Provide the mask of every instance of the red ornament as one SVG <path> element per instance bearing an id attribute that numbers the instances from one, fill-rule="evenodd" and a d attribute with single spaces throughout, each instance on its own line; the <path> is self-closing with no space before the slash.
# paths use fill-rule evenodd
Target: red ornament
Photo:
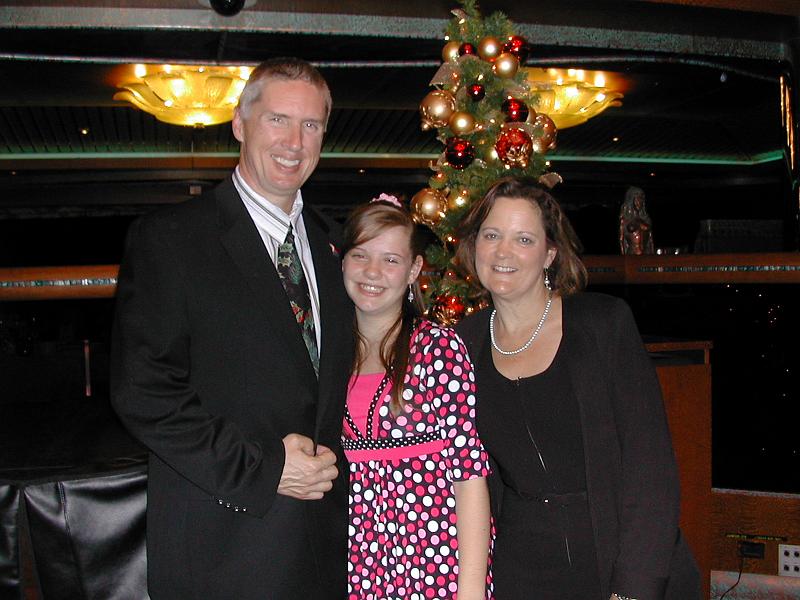
<path id="1" fill-rule="evenodd" d="M 520 36 L 513 35 L 509 36 L 508 40 L 503 46 L 503 51 L 515 55 L 521 63 L 524 63 L 529 54 L 529 46 L 526 40 Z"/>
<path id="2" fill-rule="evenodd" d="M 469 141 L 456 137 L 452 137 L 447 139 L 446 143 L 445 156 L 447 162 L 453 169 L 462 170 L 471 164 L 475 157 L 475 151 L 474 147 Z"/>
<path id="3" fill-rule="evenodd" d="M 473 102 L 478 102 L 485 97 L 485 89 L 483 85 L 477 84 L 473 84 L 467 87 L 467 94 Z"/>
<path id="4" fill-rule="evenodd" d="M 454 294 L 443 294 L 436 297 L 433 302 L 431 308 L 430 313 L 433 318 L 442 325 L 449 326 L 454 325 L 464 316 L 466 309 L 464 302 L 460 297 Z"/>
<path id="5" fill-rule="evenodd" d="M 477 49 L 473 44 L 465 42 L 459 46 L 458 52 L 460 56 L 468 55 L 473 55 L 477 54 Z"/>
<path id="6" fill-rule="evenodd" d="M 525 122 L 529 115 L 529 110 L 527 106 L 523 101 L 513 98 L 509 98 L 502 103 L 501 108 L 502 112 L 507 115 L 506 122 Z"/>
<path id="7" fill-rule="evenodd" d="M 453 315 L 457 317 L 463 316 L 465 310 L 465 306 L 462 300 L 459 296 L 455 295 L 450 295 L 445 298 L 445 303 L 446 307 L 450 310 Z"/>
<path id="8" fill-rule="evenodd" d="M 495 145 L 498 156 L 502 162 L 511 167 L 518 167 L 523 168 L 527 167 L 533 147 L 531 137 L 520 128 L 505 128 L 500 134 Z"/>

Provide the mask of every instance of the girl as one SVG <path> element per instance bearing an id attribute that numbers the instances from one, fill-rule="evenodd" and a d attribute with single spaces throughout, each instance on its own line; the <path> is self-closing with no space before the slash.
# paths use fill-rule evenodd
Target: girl
<path id="1" fill-rule="evenodd" d="M 344 422 L 343 445 L 350 464 L 349 553 L 348 595 L 350 599 L 394 598 L 401 599 L 455 598 L 462 600 L 491 598 L 491 577 L 487 575 L 490 544 L 490 515 L 487 485 L 488 459 L 474 428 L 475 389 L 472 367 L 464 345 L 454 332 L 420 318 L 420 293 L 417 281 L 422 265 L 421 247 L 412 218 L 395 197 L 384 194 L 370 203 L 356 208 L 345 226 L 343 269 L 345 287 L 355 306 L 356 355 L 353 363 Z"/>

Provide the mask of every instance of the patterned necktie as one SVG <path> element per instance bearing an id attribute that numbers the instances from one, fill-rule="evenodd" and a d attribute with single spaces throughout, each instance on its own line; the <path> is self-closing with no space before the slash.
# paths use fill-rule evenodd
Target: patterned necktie
<path id="1" fill-rule="evenodd" d="M 316 373 L 319 373 L 319 359 L 314 322 L 309 290 L 299 255 L 296 248 L 291 223 L 285 239 L 279 247 L 277 258 L 277 270 L 284 288 L 289 299 L 291 307 L 300 330 Z"/>

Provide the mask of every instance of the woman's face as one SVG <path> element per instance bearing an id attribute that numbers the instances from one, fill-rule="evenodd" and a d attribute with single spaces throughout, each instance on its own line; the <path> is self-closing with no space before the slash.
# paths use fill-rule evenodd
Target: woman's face
<path id="1" fill-rule="evenodd" d="M 345 255 L 342 265 L 345 288 L 355 305 L 357 313 L 363 316 L 385 316 L 393 318 L 400 312 L 403 299 L 407 292 L 407 286 L 415 281 L 422 267 L 422 256 L 412 256 L 409 230 L 401 226 L 394 226 L 384 230 L 374 238 L 350 249 Z"/>
<path id="2" fill-rule="evenodd" d="M 550 265 L 556 254 L 556 249 L 548 246 L 539 208 L 527 199 L 500 197 L 496 199 L 493 207 L 480 227 L 476 239 L 475 264 L 478 277 L 481 283 L 491 294 L 493 298 L 511 301 L 529 296 L 532 292 L 543 289 L 543 270 Z"/>

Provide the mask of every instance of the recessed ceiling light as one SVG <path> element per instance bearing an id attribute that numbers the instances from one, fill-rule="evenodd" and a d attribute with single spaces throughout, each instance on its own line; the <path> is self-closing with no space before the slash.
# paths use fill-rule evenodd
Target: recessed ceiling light
<path id="1" fill-rule="evenodd" d="M 612 138 L 612 139 L 613 142 L 617 142 L 621 139 L 620 138 L 616 136 Z"/>

